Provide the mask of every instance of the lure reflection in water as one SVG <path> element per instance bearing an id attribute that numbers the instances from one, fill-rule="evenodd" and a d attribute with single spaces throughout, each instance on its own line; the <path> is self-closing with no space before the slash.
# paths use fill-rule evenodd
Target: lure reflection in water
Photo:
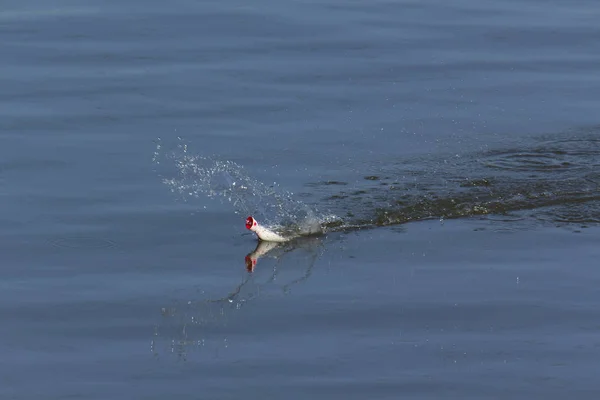
<path id="1" fill-rule="evenodd" d="M 228 325 L 233 322 L 238 314 L 260 300 L 292 294 L 294 288 L 306 282 L 311 276 L 314 267 L 323 250 L 321 238 L 311 237 L 284 243 L 266 242 L 262 241 L 258 243 L 255 249 L 243 257 L 246 270 L 240 283 L 234 285 L 225 296 L 218 298 L 209 298 L 200 293 L 190 298 L 182 298 L 179 302 L 161 308 L 161 321 L 155 328 L 151 348 L 155 355 L 172 354 L 182 359 L 186 359 L 191 351 L 207 352 L 214 356 L 230 343 Z"/>

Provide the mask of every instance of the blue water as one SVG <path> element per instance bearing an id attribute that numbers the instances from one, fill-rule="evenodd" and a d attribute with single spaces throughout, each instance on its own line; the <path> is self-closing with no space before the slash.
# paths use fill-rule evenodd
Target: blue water
<path id="1" fill-rule="evenodd" d="M 595 371 L 600 352 L 599 295 L 600 183 L 600 5 L 593 1 L 310 1 L 96 1 L 4 1 L 0 10 L 0 326 L 0 397 L 9 399 L 300 398 L 565 398 L 597 398 L 600 390 Z M 287 223 L 308 213 L 321 222 L 326 234 L 260 252 L 243 223 L 248 213 Z M 247 254 L 256 261 L 252 272 L 247 272 Z"/>

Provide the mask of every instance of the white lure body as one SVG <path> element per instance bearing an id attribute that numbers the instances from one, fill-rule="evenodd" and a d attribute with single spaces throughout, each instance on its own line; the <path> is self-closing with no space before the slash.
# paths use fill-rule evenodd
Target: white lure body
<path id="1" fill-rule="evenodd" d="M 271 242 L 286 242 L 290 240 L 269 229 L 261 225 L 259 225 L 257 221 L 251 216 L 249 216 L 246 221 L 246 228 L 256 233 L 256 234 L 260 240 Z"/>

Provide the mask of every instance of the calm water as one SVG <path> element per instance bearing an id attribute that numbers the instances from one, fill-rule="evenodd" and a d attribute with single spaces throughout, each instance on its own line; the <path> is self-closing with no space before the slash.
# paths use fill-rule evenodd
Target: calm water
<path id="1" fill-rule="evenodd" d="M 9 399 L 320 398 L 366 399 L 377 398 L 597 398 L 600 390 L 596 372 L 600 353 L 600 246 L 600 6 L 593 0 L 567 1 L 289 1 L 102 1 L 91 4 L 76 1 L 4 0 L 0 12 L 0 262 L 0 397 Z M 260 248 L 243 227 L 247 212 L 271 222 L 293 222 L 307 215 L 320 221 L 328 233 L 274 248 Z"/>

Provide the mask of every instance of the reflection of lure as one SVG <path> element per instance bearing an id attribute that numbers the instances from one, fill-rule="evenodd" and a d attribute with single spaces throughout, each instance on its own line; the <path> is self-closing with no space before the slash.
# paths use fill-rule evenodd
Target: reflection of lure
<path id="1" fill-rule="evenodd" d="M 255 250 L 248 254 L 245 258 L 245 262 L 248 272 L 253 272 L 257 262 L 259 258 L 263 257 L 263 256 L 282 245 L 278 242 L 266 241 L 260 241 L 257 246 Z"/>
<path id="2" fill-rule="evenodd" d="M 286 242 L 290 240 L 289 238 L 286 238 L 275 232 L 261 225 L 259 225 L 257 221 L 251 216 L 249 216 L 246 221 L 246 228 L 256 233 L 256 234 L 260 240 L 270 242 Z"/>
<path id="3" fill-rule="evenodd" d="M 303 254 L 297 250 L 304 251 L 304 254 L 317 256 L 317 250 L 322 242 L 314 236 L 312 237 L 294 237 L 294 239 L 284 243 L 278 242 L 260 240 L 254 250 L 245 256 L 245 261 L 247 272 L 254 272 L 257 262 L 262 258 L 270 258 L 276 260 L 278 264 L 284 257 L 295 251 L 297 255 Z M 309 257 L 311 266 L 307 269 L 311 269 L 315 259 Z M 295 259 L 297 264 L 302 264 L 306 262 L 299 259 Z"/>

